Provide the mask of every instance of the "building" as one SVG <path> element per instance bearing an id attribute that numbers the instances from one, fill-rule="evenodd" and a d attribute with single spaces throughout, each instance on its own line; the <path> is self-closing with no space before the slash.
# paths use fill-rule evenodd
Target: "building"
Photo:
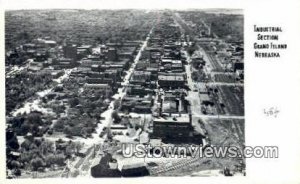
<path id="1" fill-rule="evenodd" d="M 110 86 L 114 84 L 114 83 L 113 79 L 109 78 L 94 78 L 88 77 L 87 79 L 86 77 L 86 82 L 89 84 L 106 84 L 110 85 Z"/>
<path id="2" fill-rule="evenodd" d="M 146 88 L 138 85 L 137 86 L 133 86 L 128 89 L 127 93 L 130 95 L 139 96 L 139 97 L 143 97 L 149 94 L 153 94 L 154 92 L 153 90 L 149 89 Z"/>
<path id="3" fill-rule="evenodd" d="M 92 46 L 90 45 L 83 45 L 78 47 L 77 48 L 77 59 L 81 59 L 92 53 Z"/>
<path id="4" fill-rule="evenodd" d="M 244 70 L 244 63 L 242 62 L 235 62 L 234 65 L 233 70 L 234 68 L 234 72 L 236 72 L 238 70 Z"/>
<path id="5" fill-rule="evenodd" d="M 29 62 L 28 70 L 35 71 L 40 71 L 43 67 L 43 63 L 31 61 L 32 62 Z"/>
<path id="6" fill-rule="evenodd" d="M 147 168 L 145 163 L 135 163 L 137 164 L 133 164 L 123 165 L 121 172 L 122 172 L 122 176 L 125 177 L 137 177 L 146 176 L 150 175 L 150 174 Z"/>
<path id="7" fill-rule="evenodd" d="M 99 66 L 103 64 L 103 61 L 98 60 L 86 59 L 82 59 L 80 62 L 80 66 L 85 67 L 91 67 L 93 65 L 98 65 Z"/>
<path id="8" fill-rule="evenodd" d="M 76 45 L 73 45 L 69 44 L 63 47 L 64 57 L 66 58 L 70 58 L 74 60 L 78 59 L 77 58 L 77 50 Z"/>
<path id="9" fill-rule="evenodd" d="M 114 80 L 112 81 L 121 81 L 121 71 L 116 69 L 109 69 L 105 71 L 104 74 L 105 78 L 110 78 Z"/>
<path id="10" fill-rule="evenodd" d="M 52 64 L 53 67 L 58 69 L 71 68 L 75 67 L 77 64 L 78 63 L 74 62 L 74 60 L 70 58 L 57 58 L 59 59 L 55 59 Z"/>
<path id="11" fill-rule="evenodd" d="M 103 83 L 99 84 L 90 84 L 86 83 L 85 86 L 85 88 L 96 89 L 103 91 L 110 92 L 112 89 L 110 85 L 108 84 L 101 84 Z"/>
<path id="12" fill-rule="evenodd" d="M 117 61 L 118 58 L 117 51 L 115 48 L 109 48 L 107 52 L 107 60 L 112 61 Z"/>
<path id="13" fill-rule="evenodd" d="M 142 85 L 146 83 L 146 82 L 150 82 L 151 74 L 150 72 L 140 71 L 134 71 L 131 78 L 130 83 L 133 84 L 137 84 Z"/>
<path id="14" fill-rule="evenodd" d="M 102 157 L 101 158 L 100 162 L 96 165 L 91 167 L 91 173 L 92 177 L 98 178 L 105 177 L 121 177 L 122 175 L 121 171 L 118 170 L 117 164 L 116 160 L 113 159 L 111 155 L 112 154 L 107 154 Z"/>
<path id="15" fill-rule="evenodd" d="M 162 112 L 165 113 L 177 113 L 178 111 L 178 101 L 168 101 L 164 100 L 164 102 L 162 104 Z"/>
<path id="16" fill-rule="evenodd" d="M 33 41 L 36 45 L 38 47 L 44 47 L 42 48 L 49 47 L 55 47 L 57 45 L 56 41 L 46 39 L 36 38 L 38 39 L 34 39 Z"/>
<path id="17" fill-rule="evenodd" d="M 98 164 L 91 167 L 91 173 L 92 177 L 98 178 L 107 177 L 136 177 L 147 176 L 150 174 L 147 168 L 145 163 L 139 163 L 123 165 L 121 171 L 118 168 L 118 164 L 117 160 L 113 159 L 111 153 L 110 155 L 109 153 L 104 155 L 101 159 Z"/>
<path id="18" fill-rule="evenodd" d="M 183 76 L 175 75 L 168 75 L 170 76 L 164 75 L 158 75 L 158 83 L 160 87 L 175 88 L 184 87 L 185 83 L 185 80 Z"/>
<path id="19" fill-rule="evenodd" d="M 191 123 L 191 119 L 190 115 L 186 114 L 180 114 L 182 115 L 175 116 L 159 117 L 154 119 L 153 122 L 153 132 L 152 136 L 155 138 L 161 138 L 165 140 L 179 140 L 183 139 L 188 138 L 192 128 Z"/>
<path id="20" fill-rule="evenodd" d="M 140 113 L 149 113 L 153 112 L 151 110 L 153 104 L 153 100 L 152 99 L 144 98 L 140 98 L 135 96 L 131 97 L 128 96 L 124 97 L 121 103 L 121 111 L 126 111 Z"/>

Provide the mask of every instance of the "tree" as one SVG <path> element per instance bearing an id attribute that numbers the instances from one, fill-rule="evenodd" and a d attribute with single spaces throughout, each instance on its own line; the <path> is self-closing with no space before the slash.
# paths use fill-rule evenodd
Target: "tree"
<path id="1" fill-rule="evenodd" d="M 63 131 L 63 130 L 65 126 L 64 127 L 64 123 L 63 119 L 58 119 L 56 123 L 54 125 L 54 127 L 53 125 L 54 130 L 59 131 Z"/>
<path id="2" fill-rule="evenodd" d="M 28 139 L 24 139 L 26 140 L 22 142 L 21 147 L 22 148 L 26 150 L 29 150 L 30 149 L 30 145 L 33 143 Z"/>
<path id="3" fill-rule="evenodd" d="M 31 129 L 30 123 L 29 125 L 27 122 L 24 122 L 21 126 L 18 132 L 17 133 L 17 134 L 22 135 L 26 135 Z"/>
<path id="4" fill-rule="evenodd" d="M 50 141 L 43 141 L 39 147 L 40 152 L 42 155 L 46 155 L 50 152 L 53 152 L 54 146 L 53 148 L 54 143 Z"/>
<path id="5" fill-rule="evenodd" d="M 30 163 L 32 167 L 33 170 L 36 171 L 37 171 L 37 169 L 44 166 L 45 164 L 43 160 L 41 158 L 37 157 L 38 158 L 34 158 Z"/>
<path id="6" fill-rule="evenodd" d="M 20 162 L 13 160 L 11 163 L 11 167 L 14 169 L 20 168 L 21 165 Z"/>
<path id="7" fill-rule="evenodd" d="M 118 113 L 117 111 L 113 111 L 112 116 L 113 120 L 114 118 L 114 123 L 120 123 L 121 119 L 121 118 Z"/>
<path id="8" fill-rule="evenodd" d="M 29 164 L 32 159 L 32 154 L 29 152 L 22 152 L 21 156 L 19 161 L 25 165 L 23 166 L 28 166 L 28 164 L 27 164 L 28 162 Z"/>
<path id="9" fill-rule="evenodd" d="M 70 158 L 75 151 L 75 148 L 73 143 L 72 143 L 68 145 L 65 150 L 65 155 Z"/>
<path id="10" fill-rule="evenodd" d="M 190 56 L 192 56 L 195 50 L 195 48 L 191 47 L 189 47 L 187 51 Z"/>
<path id="11" fill-rule="evenodd" d="M 19 169 L 17 169 L 14 171 L 14 175 L 19 176 L 21 176 L 21 170 Z"/>
<path id="12" fill-rule="evenodd" d="M 65 126 L 64 130 L 63 131 L 64 133 L 68 135 L 72 135 L 72 128 L 69 126 Z"/>
<path id="13" fill-rule="evenodd" d="M 42 116 L 38 113 L 30 113 L 27 117 L 26 121 L 30 124 L 41 125 L 43 123 L 41 117 Z"/>
<path id="14" fill-rule="evenodd" d="M 61 166 L 65 165 L 65 156 L 62 154 L 55 155 L 51 154 L 50 154 L 45 158 L 47 166 L 50 166 L 54 164 Z"/>
<path id="15" fill-rule="evenodd" d="M 77 142 L 75 144 L 75 149 L 77 153 L 82 149 L 83 145 L 81 143 Z"/>
<path id="16" fill-rule="evenodd" d="M 76 96 L 75 98 L 71 98 L 69 101 L 70 105 L 70 107 L 74 107 L 78 105 L 79 104 L 79 100 Z"/>
<path id="17" fill-rule="evenodd" d="M 34 139 L 34 141 L 33 141 L 36 146 L 39 147 L 40 147 L 41 143 L 42 145 L 43 140 L 39 139 Z"/>
<path id="18" fill-rule="evenodd" d="M 199 64 L 200 66 L 201 62 L 202 61 L 195 59 L 193 60 L 192 61 L 192 65 L 195 69 L 199 69 Z"/>
<path id="19" fill-rule="evenodd" d="M 141 126 L 137 124 L 136 123 L 135 128 L 136 132 L 140 127 L 141 129 Z"/>
<path id="20" fill-rule="evenodd" d="M 46 165 L 49 166 L 53 165 L 55 161 L 54 162 L 55 158 L 55 155 L 54 154 L 50 154 L 45 157 Z"/>
<path id="21" fill-rule="evenodd" d="M 6 141 L 8 142 L 6 143 L 8 147 L 14 149 L 15 150 L 19 149 L 20 146 L 16 137 L 15 135 L 14 137 Z"/>
<path id="22" fill-rule="evenodd" d="M 119 99 L 118 99 L 114 101 L 114 109 L 118 109 L 119 108 L 121 104 L 121 100 Z"/>

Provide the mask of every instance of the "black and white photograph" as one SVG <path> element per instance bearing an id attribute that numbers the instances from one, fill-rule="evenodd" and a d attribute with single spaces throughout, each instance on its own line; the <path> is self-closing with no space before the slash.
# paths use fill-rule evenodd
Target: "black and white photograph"
<path id="1" fill-rule="evenodd" d="M 299 115 L 300 103 L 300 62 L 299 58 L 300 18 L 299 13 L 300 3 L 295 0 L 276 0 L 272 3 L 268 0 L 229 0 L 225 2 L 220 0 L 67 0 L 2 0 L 0 10 L 0 61 L 1 88 L 0 107 L 0 152 L 0 183 L 58 183 L 123 183 L 210 183 L 298 183 L 300 179 Z"/>
<path id="2" fill-rule="evenodd" d="M 245 175 L 245 158 L 238 152 L 245 146 L 244 123 L 244 62 L 243 11 L 234 9 L 153 10 L 130 9 L 126 10 L 18 10 L 5 12 L 6 122 L 6 165 L 8 178 L 35 178 L 116 177 L 163 176 L 224 176 Z M 206 150 L 223 149 L 225 153 L 230 146 L 234 152 L 223 156 L 219 155 L 206 156 Z"/>

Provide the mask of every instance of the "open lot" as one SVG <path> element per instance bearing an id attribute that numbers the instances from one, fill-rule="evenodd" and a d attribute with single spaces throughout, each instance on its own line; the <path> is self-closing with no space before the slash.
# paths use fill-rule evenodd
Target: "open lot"
<path id="1" fill-rule="evenodd" d="M 206 120 L 206 122 L 204 125 L 207 132 L 209 136 L 208 136 L 210 141 L 212 145 L 221 146 L 239 146 L 241 149 L 245 141 L 245 130 L 244 132 L 245 127 L 244 120 L 231 119 L 225 120 L 213 119 L 209 119 L 211 120 Z"/>

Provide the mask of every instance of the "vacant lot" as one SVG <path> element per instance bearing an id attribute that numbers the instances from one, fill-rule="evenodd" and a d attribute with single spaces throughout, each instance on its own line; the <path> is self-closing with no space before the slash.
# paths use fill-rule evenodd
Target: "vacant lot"
<path id="1" fill-rule="evenodd" d="M 212 145 L 221 146 L 236 146 L 241 147 L 244 145 L 245 141 L 245 130 L 244 132 L 245 127 L 244 120 L 240 120 L 232 119 L 225 120 L 211 119 L 212 120 L 207 120 L 205 124 L 205 128 L 208 134 L 209 139 Z"/>

